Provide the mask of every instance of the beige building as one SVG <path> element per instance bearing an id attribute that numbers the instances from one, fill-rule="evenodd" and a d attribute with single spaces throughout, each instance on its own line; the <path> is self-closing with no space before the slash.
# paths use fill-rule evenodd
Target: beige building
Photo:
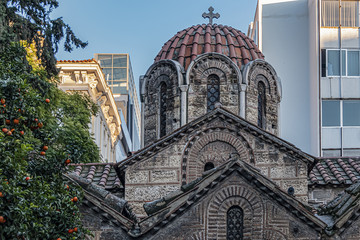
<path id="1" fill-rule="evenodd" d="M 58 61 L 57 66 L 60 70 L 60 81 L 59 88 L 66 92 L 77 91 L 88 95 L 95 102 L 99 105 L 100 110 L 97 116 L 92 116 L 91 131 L 100 150 L 102 162 L 116 162 L 120 151 L 123 151 L 122 155 L 126 153 L 125 151 L 117 148 L 127 149 L 123 146 L 122 138 L 121 121 L 112 92 L 106 83 L 104 75 L 99 64 L 93 59 L 88 60 L 74 61 Z"/>

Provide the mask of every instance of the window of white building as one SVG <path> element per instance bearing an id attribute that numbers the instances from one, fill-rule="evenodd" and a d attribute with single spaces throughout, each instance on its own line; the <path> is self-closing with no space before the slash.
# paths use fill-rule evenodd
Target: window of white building
<path id="1" fill-rule="evenodd" d="M 359 0 L 341 0 L 341 9 L 339 0 L 322 0 L 321 7 L 321 19 L 322 27 L 340 27 L 339 20 L 341 14 L 341 25 L 343 27 L 359 27 Z M 339 8 L 341 12 L 340 14 Z"/>
<path id="2" fill-rule="evenodd" d="M 339 156 L 356 156 L 360 155 L 360 100 L 322 100 L 322 152 L 324 157 Z"/>
<path id="3" fill-rule="evenodd" d="M 340 76 L 340 71 L 342 76 L 347 76 L 351 77 L 356 76 L 360 76 L 360 50 L 345 49 L 341 50 L 342 53 L 340 57 L 340 50 L 336 49 L 326 49 L 328 50 L 323 50 L 322 54 L 326 54 L 326 58 L 322 57 L 326 61 L 326 65 L 321 65 L 326 68 L 322 72 L 324 77 L 324 73 L 327 76 Z M 341 61 L 341 66 L 340 64 Z"/>

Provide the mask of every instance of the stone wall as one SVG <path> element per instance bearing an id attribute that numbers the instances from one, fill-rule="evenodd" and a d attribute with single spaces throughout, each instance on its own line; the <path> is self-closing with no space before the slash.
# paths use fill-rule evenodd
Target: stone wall
<path id="1" fill-rule="evenodd" d="M 150 75 L 147 76 L 145 90 L 146 88 L 146 93 L 144 95 L 145 108 L 143 109 L 144 113 L 144 142 L 145 146 L 152 143 L 159 138 L 160 128 L 160 83 L 165 82 L 167 89 L 166 114 L 166 134 L 168 134 L 180 127 L 180 91 L 178 87 L 178 77 L 177 72 L 174 66 L 168 63 L 160 62 L 152 70 Z"/>
<path id="2" fill-rule="evenodd" d="M 277 77 L 275 73 L 271 69 L 269 65 L 266 62 L 254 63 L 249 72 L 248 77 L 248 84 L 246 90 L 246 119 L 256 125 L 258 125 L 258 84 L 261 80 L 265 85 L 266 98 L 265 121 L 265 125 L 264 129 L 267 131 L 277 135 L 279 134 L 278 118 L 280 98 L 278 90 L 279 87 L 276 79 Z"/>
<path id="3" fill-rule="evenodd" d="M 238 78 L 236 70 L 233 68 L 237 67 L 232 65 L 230 60 L 217 55 L 215 56 L 205 56 L 195 63 L 188 71 L 190 72 L 188 82 L 189 82 L 188 99 L 188 122 L 189 122 L 207 113 L 207 87 L 208 77 L 211 75 L 216 75 L 220 80 L 220 103 L 230 111 L 238 115 L 239 113 L 239 97 Z"/>
<path id="4" fill-rule="evenodd" d="M 295 190 L 295 197 L 306 203 L 308 198 L 307 166 L 306 162 L 301 159 L 293 157 L 291 153 L 281 150 L 280 147 L 270 143 L 269 139 L 250 133 L 248 129 L 244 129 L 224 119 L 218 117 L 194 129 L 177 141 L 147 158 L 130 166 L 126 169 L 125 190 L 125 199 L 133 206 L 135 213 L 145 216 L 142 205 L 146 202 L 155 200 L 160 198 L 171 192 L 179 189 L 181 185 L 189 183 L 202 175 L 206 162 L 212 162 L 216 167 L 226 162 L 229 158 L 229 154 L 236 152 L 239 155 L 241 160 L 251 164 L 258 169 L 262 174 L 271 179 L 286 192 L 291 185 Z"/>
<path id="5" fill-rule="evenodd" d="M 331 186 L 314 186 L 309 188 L 308 192 L 309 198 L 309 204 L 313 206 L 317 206 L 321 205 L 326 204 L 332 200 L 336 197 L 348 187 L 337 187 L 335 188 Z"/>
<path id="6" fill-rule="evenodd" d="M 263 193 L 255 189 L 245 180 L 237 174 L 233 174 L 230 178 L 220 184 L 213 190 L 208 193 L 206 197 L 186 211 L 184 214 L 162 229 L 154 236 L 150 239 L 226 239 L 227 230 L 226 215 L 230 207 L 234 206 L 238 206 L 242 209 L 244 214 L 243 221 L 243 239 L 298 239 L 320 239 L 320 234 L 290 212 Z"/>

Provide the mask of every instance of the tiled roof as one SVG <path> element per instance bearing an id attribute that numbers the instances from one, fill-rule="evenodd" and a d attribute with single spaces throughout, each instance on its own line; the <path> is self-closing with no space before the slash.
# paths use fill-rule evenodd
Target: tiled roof
<path id="1" fill-rule="evenodd" d="M 75 166 L 74 173 L 79 176 L 88 180 L 92 183 L 104 188 L 107 190 L 110 190 L 118 188 L 122 188 L 122 185 L 119 178 L 118 177 L 113 166 L 113 164 L 107 163 L 92 163 L 90 164 L 74 164 L 71 166 Z"/>
<path id="2" fill-rule="evenodd" d="M 58 60 L 57 63 L 96 63 L 98 62 L 94 59 L 88 59 L 84 60 Z"/>
<path id="3" fill-rule="evenodd" d="M 360 157 L 353 158 L 349 157 L 343 157 L 341 158 L 325 158 L 319 159 L 319 161 L 312 170 L 309 175 L 309 185 L 338 185 L 342 184 L 345 185 L 349 185 L 358 182 L 360 179 Z"/>
<path id="4" fill-rule="evenodd" d="M 191 61 L 195 59 L 199 54 L 214 52 L 226 55 L 240 68 L 249 62 L 256 59 L 264 59 L 264 56 L 252 39 L 248 38 L 245 34 L 238 30 L 228 26 L 213 24 L 203 24 L 190 27 L 179 32 L 166 42 L 156 57 L 154 62 L 164 59 L 170 59 L 178 61 L 183 66 L 186 71 Z"/>
<path id="5" fill-rule="evenodd" d="M 360 200 L 359 202 L 360 194 L 360 182 L 350 186 L 349 188 L 345 189 L 345 191 L 333 200 L 324 206 L 319 209 L 319 218 L 328 221 L 328 226 L 326 230 L 328 235 L 332 235 L 336 232 L 340 234 L 355 221 L 359 218 L 360 214 Z"/>

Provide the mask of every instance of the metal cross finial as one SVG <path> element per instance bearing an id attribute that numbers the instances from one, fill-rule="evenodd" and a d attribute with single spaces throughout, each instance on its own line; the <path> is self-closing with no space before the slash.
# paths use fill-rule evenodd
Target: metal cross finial
<path id="1" fill-rule="evenodd" d="M 202 15 L 203 18 L 209 18 L 209 23 L 212 24 L 213 24 L 213 20 L 214 18 L 218 19 L 220 16 L 220 14 L 218 13 L 213 14 L 215 13 L 213 13 L 214 9 L 211 5 L 208 10 L 209 10 L 209 13 L 205 13 L 205 11 Z"/>

